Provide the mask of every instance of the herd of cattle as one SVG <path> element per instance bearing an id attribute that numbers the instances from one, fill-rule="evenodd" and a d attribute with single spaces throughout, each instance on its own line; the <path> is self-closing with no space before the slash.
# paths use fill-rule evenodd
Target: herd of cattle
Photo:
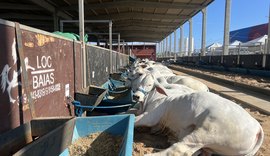
<path id="1" fill-rule="evenodd" d="M 205 84 L 188 76 L 180 76 L 176 75 L 169 69 L 160 63 L 147 60 L 137 60 L 128 68 L 128 77 L 124 85 L 131 87 L 134 93 L 134 98 L 139 105 L 135 112 L 136 118 L 135 127 L 145 126 L 158 128 L 161 132 L 165 129 L 169 131 L 177 141 L 174 141 L 170 147 L 162 151 L 149 155 L 175 155 L 180 156 L 207 155 L 216 154 L 221 155 L 248 156 L 252 156 L 256 154 L 263 142 L 264 134 L 262 127 L 254 118 L 241 107 L 235 103 L 218 95 L 211 93 Z"/>

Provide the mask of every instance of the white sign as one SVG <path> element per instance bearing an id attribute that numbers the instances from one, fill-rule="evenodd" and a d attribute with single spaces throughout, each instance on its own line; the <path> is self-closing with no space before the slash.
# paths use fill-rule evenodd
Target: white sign
<path id="1" fill-rule="evenodd" d="M 69 84 L 66 84 L 65 87 L 65 96 L 68 97 L 70 96 L 70 93 Z"/>
<path id="2" fill-rule="evenodd" d="M 55 69 L 53 68 L 52 61 L 52 57 L 50 56 L 37 56 L 36 61 L 37 59 L 36 65 L 37 63 L 37 69 L 32 71 L 31 70 L 33 86 L 34 91 L 32 93 L 32 98 L 35 99 L 40 98 L 44 96 L 48 95 L 61 90 L 61 84 L 59 83 L 55 84 L 55 80 L 54 75 Z"/>
<path id="3" fill-rule="evenodd" d="M 92 71 L 92 78 L 96 77 L 95 76 L 95 71 Z"/>

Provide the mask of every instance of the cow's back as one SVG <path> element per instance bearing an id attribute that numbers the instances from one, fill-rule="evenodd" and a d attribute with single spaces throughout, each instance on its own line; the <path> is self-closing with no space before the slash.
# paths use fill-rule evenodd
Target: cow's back
<path id="1" fill-rule="evenodd" d="M 233 102 L 223 98 L 215 94 L 207 92 L 199 92 L 188 95 L 171 98 L 171 103 L 167 110 L 166 114 L 163 119 L 162 123 L 166 123 L 165 127 L 168 127 L 177 134 L 180 140 L 186 133 L 180 132 L 186 129 L 193 130 L 200 129 L 207 132 L 207 135 L 197 136 L 202 140 L 209 143 L 210 145 L 215 146 L 215 151 L 224 153 L 224 150 L 228 152 L 227 154 L 234 153 L 234 150 L 246 152 L 247 147 L 250 147 L 252 142 L 256 139 L 256 135 L 260 128 L 260 124 L 241 107 Z"/>

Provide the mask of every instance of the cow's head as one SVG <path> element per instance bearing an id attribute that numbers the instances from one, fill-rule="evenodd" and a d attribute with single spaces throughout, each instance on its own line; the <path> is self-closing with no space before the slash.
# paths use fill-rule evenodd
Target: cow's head
<path id="1" fill-rule="evenodd" d="M 136 69 L 132 70 L 130 70 L 130 72 L 128 72 L 127 76 L 127 80 L 125 82 L 125 86 L 128 87 L 132 87 L 132 85 L 133 81 L 134 81 L 140 77 L 144 74 L 145 74 L 145 72 L 142 68 L 138 67 Z"/>
<path id="2" fill-rule="evenodd" d="M 149 94 L 149 92 L 155 89 L 156 89 L 156 91 L 167 96 L 167 94 L 163 86 L 159 85 L 161 84 L 157 82 L 157 81 L 152 74 L 148 73 L 149 74 L 146 74 L 139 84 L 139 85 L 136 86 L 136 88 L 133 88 L 134 93 L 135 92 L 133 97 L 135 101 L 143 103 L 147 94 Z"/>

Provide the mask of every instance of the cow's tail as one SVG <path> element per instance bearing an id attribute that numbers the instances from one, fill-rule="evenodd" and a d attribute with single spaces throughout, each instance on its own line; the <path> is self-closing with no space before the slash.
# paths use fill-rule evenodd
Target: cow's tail
<path id="1" fill-rule="evenodd" d="M 263 142 L 264 138 L 264 132 L 261 126 L 260 125 L 260 129 L 258 133 L 257 134 L 256 139 L 256 143 L 253 149 L 247 154 L 244 156 L 254 156 L 260 148 Z"/>

